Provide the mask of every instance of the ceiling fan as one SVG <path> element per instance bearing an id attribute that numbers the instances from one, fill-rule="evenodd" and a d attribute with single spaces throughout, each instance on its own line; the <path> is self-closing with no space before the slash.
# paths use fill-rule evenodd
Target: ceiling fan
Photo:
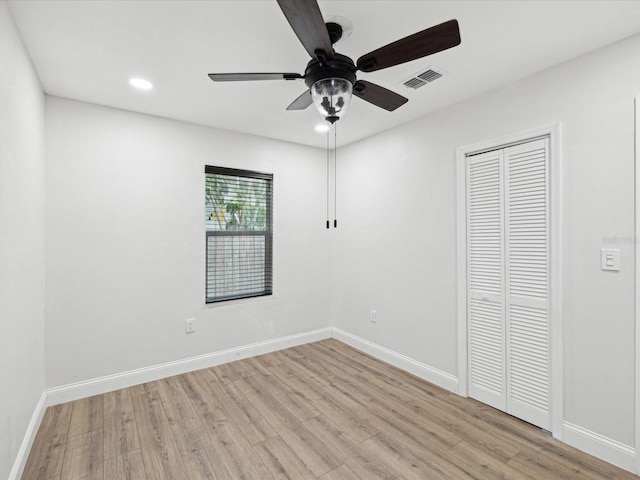
<path id="1" fill-rule="evenodd" d="M 404 63 L 454 47 L 461 43 L 459 29 L 457 20 L 451 20 L 406 37 L 363 55 L 355 63 L 349 57 L 335 52 L 332 45 L 341 38 L 343 30 L 340 24 L 331 22 L 325 23 L 316 0 L 277 0 L 281 9 L 303 46 L 312 58 L 307 64 L 304 75 L 296 73 L 213 73 L 208 76 L 216 82 L 268 80 L 292 80 L 303 79 L 309 89 L 297 98 L 288 106 L 286 110 L 304 110 L 313 103 L 326 120 L 333 123 L 343 116 L 350 101 L 352 94 L 385 110 L 393 111 L 408 101 L 405 97 L 373 83 L 357 79 L 356 71 L 372 72 Z"/>

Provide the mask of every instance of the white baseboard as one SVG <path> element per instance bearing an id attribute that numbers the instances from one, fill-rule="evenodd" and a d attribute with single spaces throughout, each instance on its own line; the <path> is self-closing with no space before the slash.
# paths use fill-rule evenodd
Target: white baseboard
<path id="1" fill-rule="evenodd" d="M 326 328 L 251 344 L 152 366 L 119 373 L 50 389 L 46 391 L 49 406 L 76 400 L 164 378 L 214 366 L 233 361 L 243 359 L 325 339 L 332 338 L 332 328 Z"/>
<path id="2" fill-rule="evenodd" d="M 634 448 L 611 439 L 568 422 L 563 422 L 563 441 L 572 446 L 614 465 L 636 474 L 636 452 Z"/>
<path id="3" fill-rule="evenodd" d="M 455 393 L 458 387 L 458 379 L 454 376 L 339 329 L 329 327 L 317 330 L 252 344 L 133 370 L 57 387 L 46 390 L 47 398 L 47 405 L 51 406 L 140 384 L 200 369 L 207 368 L 225 363 L 325 339 L 332 337 L 390 364 Z"/>
<path id="4" fill-rule="evenodd" d="M 334 327 L 332 337 L 338 340 L 421 378 L 444 388 L 454 393 L 458 393 L 458 378 L 445 372 L 439 370 L 369 341 Z M 562 441 L 572 446 L 614 465 L 636 474 L 636 452 L 634 448 L 567 422 L 563 422 Z"/>
<path id="5" fill-rule="evenodd" d="M 7 480 L 19 480 L 22 476 L 32 446 L 39 428 L 47 406 L 47 395 L 45 390 L 41 395 L 41 396 L 35 408 L 21 444 L 12 469 Z"/>
<path id="6" fill-rule="evenodd" d="M 337 328 L 333 328 L 333 338 L 362 351 L 376 358 L 417 376 L 423 379 L 448 390 L 454 393 L 458 393 L 458 378 L 452 375 L 417 361 L 411 358 L 366 340 Z"/>
<path id="7" fill-rule="evenodd" d="M 454 376 L 389 349 L 337 328 L 326 328 L 265 341 L 125 372 L 45 390 L 37 404 L 10 474 L 8 480 L 19 480 L 25 467 L 28 455 L 47 407 L 152 381 L 237 360 L 243 359 L 329 338 L 334 338 L 342 342 L 454 393 L 458 392 L 458 378 Z M 568 422 L 564 422 L 562 432 L 563 441 L 568 444 L 628 471 L 636 473 L 636 452 L 634 448 Z"/>

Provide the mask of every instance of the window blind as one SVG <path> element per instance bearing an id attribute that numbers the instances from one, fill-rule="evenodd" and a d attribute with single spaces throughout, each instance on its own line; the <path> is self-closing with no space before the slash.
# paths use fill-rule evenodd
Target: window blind
<path id="1" fill-rule="evenodd" d="M 206 254 L 206 302 L 210 303 L 234 299 L 268 295 L 272 294 L 272 243 L 273 175 L 264 173 L 219 167 L 205 166 L 206 187 L 205 192 Z"/>

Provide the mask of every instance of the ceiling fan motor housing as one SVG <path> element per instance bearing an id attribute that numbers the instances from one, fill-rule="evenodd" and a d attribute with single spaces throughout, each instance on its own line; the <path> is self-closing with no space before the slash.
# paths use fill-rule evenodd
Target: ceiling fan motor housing
<path id="1" fill-rule="evenodd" d="M 341 54 L 335 53 L 332 59 L 323 60 L 322 62 L 314 58 L 307 65 L 304 76 L 306 85 L 310 88 L 315 83 L 320 80 L 331 78 L 338 78 L 347 80 L 353 85 L 356 81 L 356 67 L 353 61 L 348 57 Z"/>

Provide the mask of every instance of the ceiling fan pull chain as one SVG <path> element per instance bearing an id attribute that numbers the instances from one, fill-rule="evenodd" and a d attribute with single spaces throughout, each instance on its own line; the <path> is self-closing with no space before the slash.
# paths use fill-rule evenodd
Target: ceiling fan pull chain
<path id="1" fill-rule="evenodd" d="M 326 158 L 327 173 L 326 180 L 327 194 L 326 201 L 327 205 L 326 220 L 326 228 L 329 229 L 330 227 L 330 219 L 329 221 L 330 213 L 330 159 L 329 138 L 330 132 L 331 131 L 327 130 Z"/>
<path id="2" fill-rule="evenodd" d="M 337 228 L 337 122 L 333 124 L 334 132 L 334 228 Z"/>

